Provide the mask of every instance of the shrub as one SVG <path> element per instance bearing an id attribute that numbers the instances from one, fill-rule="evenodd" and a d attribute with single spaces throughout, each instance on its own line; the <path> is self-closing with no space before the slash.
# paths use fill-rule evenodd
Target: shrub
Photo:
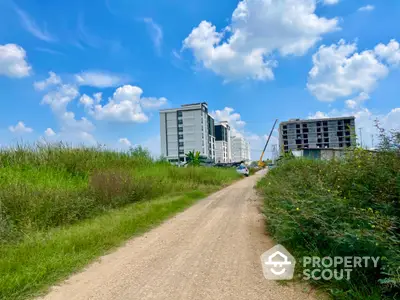
<path id="1" fill-rule="evenodd" d="M 380 299 L 386 297 L 396 297 L 400 291 L 400 278 L 399 274 L 400 258 L 400 157 L 397 152 L 383 149 L 378 152 L 356 149 L 350 152 L 343 161 L 315 161 L 303 159 L 291 159 L 283 161 L 279 167 L 272 170 L 259 182 L 258 187 L 265 198 L 264 212 L 266 217 L 267 229 L 277 242 L 287 246 L 296 257 L 309 256 L 381 256 L 378 269 L 357 268 L 352 272 L 350 281 L 331 281 L 327 287 L 333 296 L 338 299 Z M 319 281 L 315 284 L 328 284 Z"/>

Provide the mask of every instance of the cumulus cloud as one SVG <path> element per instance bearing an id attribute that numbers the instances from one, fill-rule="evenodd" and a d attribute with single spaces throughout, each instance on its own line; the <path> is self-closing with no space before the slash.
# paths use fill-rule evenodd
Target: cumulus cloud
<path id="1" fill-rule="evenodd" d="M 33 132 L 33 129 L 29 127 L 28 127 L 24 124 L 25 123 L 21 121 L 16 124 L 18 125 L 13 126 L 9 126 L 9 130 L 14 133 L 18 134 L 29 133 Z"/>
<path id="2" fill-rule="evenodd" d="M 52 128 L 47 128 L 44 132 L 45 136 L 50 137 L 52 137 L 56 135 L 56 134 Z"/>
<path id="3" fill-rule="evenodd" d="M 30 75 L 32 67 L 28 63 L 26 60 L 26 52 L 23 48 L 18 45 L 14 44 L 6 44 L 4 45 L 0 45 L 0 75 L 4 75 L 10 77 L 20 78 L 25 77 Z"/>
<path id="4" fill-rule="evenodd" d="M 363 6 L 358 9 L 358 11 L 371 11 L 375 9 L 376 8 L 372 5 L 365 5 L 367 6 Z"/>
<path id="5" fill-rule="evenodd" d="M 121 76 L 101 71 L 86 71 L 88 72 L 83 72 L 79 74 L 76 74 L 75 77 L 77 84 L 84 86 L 90 86 L 100 88 L 115 87 L 119 85 L 123 84 L 124 80 Z"/>
<path id="6" fill-rule="evenodd" d="M 338 44 L 333 44 L 329 46 L 322 45 L 317 52 L 313 56 L 313 67 L 310 71 L 307 86 L 310 92 L 321 101 L 334 101 L 336 98 L 348 96 L 362 92 L 368 93 L 374 89 L 378 81 L 387 76 L 389 71 L 386 65 L 381 62 L 377 57 L 375 51 L 371 50 L 366 50 L 360 53 L 356 52 L 357 48 L 356 43 L 347 44 L 344 40 L 340 40 Z"/>
<path id="7" fill-rule="evenodd" d="M 363 103 L 365 101 L 369 99 L 370 98 L 368 94 L 364 92 L 361 92 L 360 94 L 352 99 L 349 99 L 345 101 L 346 107 L 350 109 L 354 109 L 360 107 Z"/>
<path id="8" fill-rule="evenodd" d="M 60 124 L 60 132 L 52 136 L 56 139 L 92 145 L 96 145 L 96 140 L 90 132 L 94 131 L 95 127 L 91 121 L 84 117 L 77 119 L 74 113 L 68 110 L 68 105 L 73 101 L 79 97 L 79 91 L 77 86 L 73 84 L 64 84 L 60 78 L 56 83 L 46 86 L 52 88 L 42 97 L 42 104 L 49 105 Z M 101 94 L 94 94 L 95 99 L 101 99 Z M 54 73 L 53 77 L 58 79 L 58 76 Z M 51 131 L 47 132 L 51 134 Z"/>
<path id="9" fill-rule="evenodd" d="M 398 42 L 396 40 L 392 39 L 387 45 L 382 44 L 382 43 L 378 44 L 375 48 L 375 52 L 377 56 L 385 61 L 390 65 L 394 65 L 395 66 L 400 64 L 400 46 Z"/>
<path id="10" fill-rule="evenodd" d="M 49 73 L 49 77 L 46 79 L 42 81 L 34 82 L 34 88 L 39 91 L 42 91 L 49 87 L 53 85 L 57 85 L 61 83 L 61 78 L 53 72 L 50 71 Z"/>
<path id="11" fill-rule="evenodd" d="M 120 138 L 118 141 L 119 144 L 125 147 L 129 147 L 132 146 L 131 141 L 130 143 L 129 139 L 125 138 Z"/>
<path id="12" fill-rule="evenodd" d="M 273 57 L 275 52 L 283 56 L 292 55 L 303 55 L 320 40 L 322 35 L 333 31 L 338 30 L 338 20 L 319 17 L 315 14 L 316 6 L 316 0 L 242 0 L 238 5 L 232 15 L 231 24 L 223 30 L 218 32 L 215 26 L 210 22 L 202 21 L 183 42 L 183 48 L 192 50 L 195 57 L 203 66 L 228 80 L 239 78 L 247 78 L 259 80 L 269 80 L 274 78 L 273 69 L 278 65 Z"/>
<path id="13" fill-rule="evenodd" d="M 137 86 L 125 85 L 116 90 L 112 96 L 105 105 L 98 104 L 93 107 L 90 112 L 96 120 L 104 120 L 116 122 L 126 122 L 141 123 L 148 122 L 148 116 L 143 112 L 143 108 L 152 108 L 159 107 L 168 101 L 166 98 L 142 98 L 143 90 Z"/>
<path id="14" fill-rule="evenodd" d="M 241 115 L 234 110 L 234 109 L 230 107 L 226 107 L 222 110 L 220 110 L 212 111 L 210 114 L 215 120 L 217 122 L 227 121 L 229 124 L 231 128 L 231 132 L 232 136 L 244 136 L 244 127 L 247 123 L 241 119 Z"/>

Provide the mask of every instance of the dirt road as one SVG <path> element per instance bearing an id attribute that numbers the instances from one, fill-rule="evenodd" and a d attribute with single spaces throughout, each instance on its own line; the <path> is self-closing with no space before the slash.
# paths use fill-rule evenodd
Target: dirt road
<path id="1" fill-rule="evenodd" d="M 264 233 L 263 217 L 260 212 L 260 203 L 255 194 L 253 187 L 261 175 L 256 175 L 240 181 L 210 196 L 153 230 L 140 237 L 134 238 L 113 253 L 105 256 L 82 272 L 71 277 L 60 286 L 53 287 L 50 293 L 42 299 L 50 300 L 63 299 L 67 300 L 80 299 L 116 299 L 120 300 L 129 299 L 203 299 L 243 299 L 247 300 L 272 299 L 284 300 L 289 299 L 316 299 L 302 287 L 290 284 L 284 285 L 264 279 L 259 256 L 274 245 Z"/>

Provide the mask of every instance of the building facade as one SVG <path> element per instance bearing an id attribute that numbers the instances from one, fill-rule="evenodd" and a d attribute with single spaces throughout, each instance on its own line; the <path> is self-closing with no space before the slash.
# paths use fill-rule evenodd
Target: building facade
<path id="1" fill-rule="evenodd" d="M 280 146 L 281 152 L 285 152 L 302 149 L 313 149 L 324 148 L 341 149 L 354 146 L 356 145 L 355 124 L 355 119 L 352 115 L 351 117 L 317 119 L 304 120 L 296 119 L 280 123 L 279 134 Z"/>
<path id="2" fill-rule="evenodd" d="M 186 154 L 191 151 L 195 152 L 199 151 L 201 155 L 207 157 L 208 159 L 215 160 L 215 134 L 214 119 L 208 113 L 208 106 L 206 102 L 184 105 L 179 108 L 162 110 L 160 112 L 160 127 L 161 149 L 161 153 L 168 161 L 176 163 L 181 162 L 186 162 Z"/>
<path id="3" fill-rule="evenodd" d="M 215 145 L 215 161 L 218 163 L 227 163 L 232 162 L 231 138 L 231 131 L 228 122 L 224 121 L 219 124 L 215 126 L 215 136 L 216 140 Z"/>
<path id="4" fill-rule="evenodd" d="M 249 161 L 251 160 L 250 151 L 251 153 L 250 145 L 243 137 L 239 136 L 236 136 L 231 138 L 232 156 L 232 162 Z"/>

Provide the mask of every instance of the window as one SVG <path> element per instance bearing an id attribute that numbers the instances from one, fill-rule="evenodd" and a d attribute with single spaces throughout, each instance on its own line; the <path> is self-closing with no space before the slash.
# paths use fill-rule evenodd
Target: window
<path id="1" fill-rule="evenodd" d="M 178 127 L 178 132 L 183 132 L 183 127 Z"/>
<path id="2" fill-rule="evenodd" d="M 183 120 L 178 120 L 178 124 L 183 124 Z"/>
<path id="3" fill-rule="evenodd" d="M 181 134 L 179 134 L 178 137 L 179 139 L 183 139 L 183 135 Z"/>
<path id="4" fill-rule="evenodd" d="M 179 142 L 179 147 L 184 147 L 184 142 Z"/>
<path id="5" fill-rule="evenodd" d="M 178 111 L 177 113 L 178 117 L 182 117 L 182 111 Z"/>
<path id="6" fill-rule="evenodd" d="M 184 150 L 179 150 L 179 154 L 184 154 Z"/>

